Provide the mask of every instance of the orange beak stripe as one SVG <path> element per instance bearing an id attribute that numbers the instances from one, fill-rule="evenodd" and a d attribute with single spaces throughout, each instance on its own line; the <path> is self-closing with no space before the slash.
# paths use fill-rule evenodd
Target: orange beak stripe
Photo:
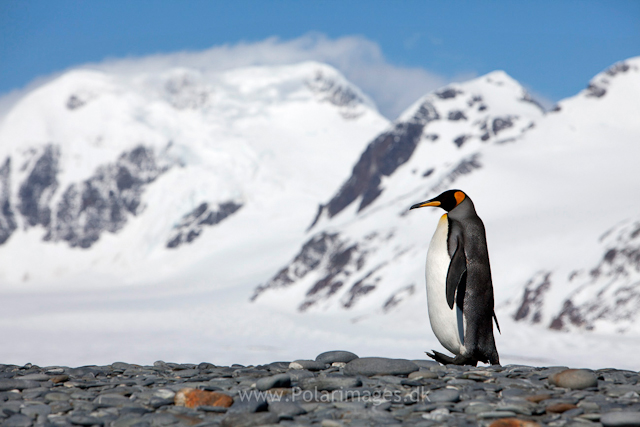
<path id="1" fill-rule="evenodd" d="M 434 206 L 440 206 L 441 204 L 441 202 L 437 201 L 432 201 L 430 202 L 424 203 L 419 205 L 419 207 Z"/>

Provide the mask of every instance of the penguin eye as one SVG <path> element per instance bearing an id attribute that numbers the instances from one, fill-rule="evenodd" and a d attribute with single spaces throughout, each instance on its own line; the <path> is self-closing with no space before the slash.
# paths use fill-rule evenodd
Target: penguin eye
<path id="1" fill-rule="evenodd" d="M 465 198 L 465 194 L 463 193 L 464 192 L 458 191 L 454 193 L 454 196 L 456 200 L 456 206 L 460 204 Z"/>

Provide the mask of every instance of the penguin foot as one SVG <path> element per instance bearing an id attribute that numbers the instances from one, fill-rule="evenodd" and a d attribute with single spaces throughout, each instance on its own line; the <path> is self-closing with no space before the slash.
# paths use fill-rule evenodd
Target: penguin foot
<path id="1" fill-rule="evenodd" d="M 477 366 L 478 360 L 472 357 L 462 355 L 458 355 L 455 357 L 451 357 L 433 350 L 433 353 L 425 352 L 427 355 L 439 363 L 444 365 L 448 364 L 461 365 L 466 365 Z"/>

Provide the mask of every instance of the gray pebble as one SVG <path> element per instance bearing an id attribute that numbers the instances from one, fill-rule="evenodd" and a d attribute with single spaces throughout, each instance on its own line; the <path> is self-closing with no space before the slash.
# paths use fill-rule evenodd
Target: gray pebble
<path id="1" fill-rule="evenodd" d="M 48 375 L 40 373 L 31 373 L 33 374 L 29 374 L 15 378 L 18 379 L 32 381 L 48 381 L 51 377 Z"/>
<path id="2" fill-rule="evenodd" d="M 51 413 L 51 409 L 49 405 L 44 404 L 38 402 L 38 403 L 26 405 L 19 411 L 23 414 L 32 418 L 41 417 L 45 417 Z"/>
<path id="3" fill-rule="evenodd" d="M 307 378 L 313 378 L 314 374 L 310 371 L 305 369 L 293 369 L 288 371 L 288 375 L 289 375 L 292 381 L 296 381 L 297 382 Z"/>
<path id="4" fill-rule="evenodd" d="M 75 425 L 86 426 L 103 425 L 105 420 L 96 417 L 83 415 L 76 415 L 69 417 L 69 421 Z"/>
<path id="5" fill-rule="evenodd" d="M 484 412 L 477 414 L 477 417 L 481 419 L 503 418 L 511 417 L 515 417 L 517 413 L 510 411 L 490 411 L 488 412 Z"/>
<path id="6" fill-rule="evenodd" d="M 34 381 L 18 379 L 0 379 L 0 391 L 7 391 L 16 389 L 21 390 L 40 387 L 40 383 L 38 381 Z"/>
<path id="7" fill-rule="evenodd" d="M 32 419 L 26 415 L 20 414 L 14 414 L 7 419 L 3 421 L 2 425 L 8 427 L 30 427 L 32 424 Z"/>
<path id="8" fill-rule="evenodd" d="M 280 419 L 293 419 L 294 416 L 305 414 L 307 411 L 295 402 L 283 400 L 277 401 L 274 400 L 269 403 L 269 411 L 277 414 Z"/>
<path id="9" fill-rule="evenodd" d="M 445 388 L 430 392 L 427 396 L 427 401 L 432 403 L 445 402 L 455 402 L 459 401 L 460 397 L 460 392 L 455 389 Z"/>
<path id="10" fill-rule="evenodd" d="M 99 407 L 104 407 L 123 406 L 132 402 L 130 399 L 122 395 L 114 393 L 106 393 L 99 396 L 92 402 Z"/>
<path id="11" fill-rule="evenodd" d="M 221 427 L 245 427 L 262 426 L 277 423 L 279 419 L 278 415 L 272 412 L 265 412 L 261 413 L 230 413 L 221 422 Z"/>
<path id="12" fill-rule="evenodd" d="M 592 371 L 584 369 L 569 369 L 551 374 L 548 378 L 549 383 L 560 387 L 574 389 L 583 389 L 591 387 L 595 387 L 598 385 L 597 378 Z"/>
<path id="13" fill-rule="evenodd" d="M 311 360 L 294 360 L 289 366 L 290 369 L 305 369 L 311 371 L 318 371 L 326 369 L 329 366 L 325 363 Z"/>
<path id="14" fill-rule="evenodd" d="M 232 405 L 227 412 L 231 413 L 252 413 L 264 411 L 268 410 L 268 403 L 265 397 L 254 393 L 248 393 L 248 395 L 241 395 L 234 397 L 234 401 Z"/>
<path id="15" fill-rule="evenodd" d="M 288 374 L 282 373 L 284 374 L 278 374 L 268 377 L 260 378 L 256 383 L 256 387 L 258 390 L 265 391 L 277 387 L 291 387 L 291 378 Z"/>
<path id="16" fill-rule="evenodd" d="M 432 360 L 416 359 L 415 360 L 411 360 L 411 363 L 412 362 L 418 366 L 418 367 L 426 369 L 429 369 L 436 366 L 442 366 L 437 362 Z"/>
<path id="17" fill-rule="evenodd" d="M 59 392 L 52 392 L 44 395 L 44 399 L 46 402 L 61 401 L 66 401 L 70 400 L 70 396 L 68 394 Z"/>
<path id="18" fill-rule="evenodd" d="M 348 351 L 330 351 L 319 354 L 315 360 L 318 362 L 330 364 L 334 363 L 339 362 L 347 363 L 359 357 L 355 354 Z"/>
<path id="19" fill-rule="evenodd" d="M 493 406 L 485 402 L 473 402 L 475 403 L 469 405 L 464 408 L 464 412 L 468 414 L 477 414 L 486 412 L 490 412 L 493 410 Z"/>
<path id="20" fill-rule="evenodd" d="M 612 412 L 606 413 L 601 416 L 600 421 L 605 427 L 623 427 L 640 426 L 640 412 L 633 412 L 622 411 L 618 412 Z"/>
<path id="21" fill-rule="evenodd" d="M 366 376 L 381 375 L 407 375 L 420 369 L 415 363 L 405 359 L 394 359 L 375 357 L 365 357 L 356 359 L 348 363 L 344 368 L 344 373 L 347 375 L 362 375 Z"/>

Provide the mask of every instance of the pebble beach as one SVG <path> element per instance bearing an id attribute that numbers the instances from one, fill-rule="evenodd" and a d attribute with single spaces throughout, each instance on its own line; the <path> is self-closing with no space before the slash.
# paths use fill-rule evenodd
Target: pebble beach
<path id="1" fill-rule="evenodd" d="M 66 367 L 62 366 L 0 365 L 0 425 L 10 427 L 56 426 L 152 427 L 157 426 L 320 426 L 324 427 L 394 425 L 419 426 L 476 426 L 505 427 L 566 426 L 577 427 L 600 426 L 640 426 L 640 372 L 609 368 L 594 370 L 514 365 L 498 366 L 444 366 L 430 360 L 418 360 L 360 357 L 348 351 L 328 351 L 317 356 L 315 360 L 278 361 L 256 366 L 218 366 L 212 363 L 182 364 L 159 361 L 147 366 L 118 362 L 105 366 Z"/>

